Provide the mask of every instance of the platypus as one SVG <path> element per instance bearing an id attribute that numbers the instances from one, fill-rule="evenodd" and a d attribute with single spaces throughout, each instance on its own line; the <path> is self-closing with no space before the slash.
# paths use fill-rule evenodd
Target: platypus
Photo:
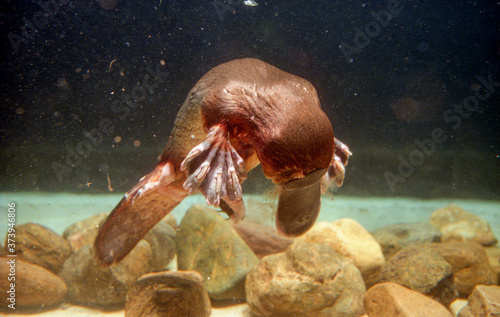
<path id="1" fill-rule="evenodd" d="M 260 164 L 265 175 L 280 187 L 276 219 L 276 228 L 281 235 L 292 237 L 299 236 L 311 228 L 318 216 L 320 209 L 320 195 L 331 185 L 339 187 L 343 184 L 345 167 L 351 153 L 346 145 L 334 138 L 333 129 L 328 117 L 321 109 L 316 89 L 307 80 L 283 71 L 257 59 L 245 58 L 229 61 L 213 68 L 200 79 L 190 91 L 177 115 L 172 132 L 155 168 L 127 192 L 100 228 L 94 244 L 96 257 L 105 266 L 121 261 L 147 232 L 187 196 L 199 191 L 203 194 L 208 205 L 221 208 L 235 222 L 241 221 L 245 213 L 241 185 L 248 172 Z"/>

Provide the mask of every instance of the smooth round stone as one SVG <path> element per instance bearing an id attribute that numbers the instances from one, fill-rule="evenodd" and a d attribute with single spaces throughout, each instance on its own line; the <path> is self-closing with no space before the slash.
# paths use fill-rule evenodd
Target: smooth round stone
<path id="1" fill-rule="evenodd" d="M 16 252 L 18 255 L 19 259 L 41 266 L 57 274 L 62 268 L 65 261 L 71 254 L 70 244 L 62 237 L 50 229 L 41 225 L 32 223 L 28 223 L 16 226 Z"/>
<path id="2" fill-rule="evenodd" d="M 11 283 L 15 283 L 14 289 L 15 299 L 15 305 L 16 309 L 22 307 L 39 308 L 54 305 L 65 299 L 67 292 L 67 287 L 63 280 L 50 271 L 40 266 L 23 261 L 17 258 L 12 258 L 4 257 L 0 259 L 0 291 L 2 295 L 0 298 L 0 304 L 5 307 L 13 302 L 7 299 L 10 298 L 10 293 L 6 293 L 12 289 Z M 9 281 L 8 278 L 11 271 L 11 262 L 15 271 L 13 273 L 15 277 L 15 281 Z M 15 312 L 14 308 L 8 311 Z"/>
<path id="3" fill-rule="evenodd" d="M 125 309 L 125 317 L 157 317 L 172 316 L 195 317 L 207 317 L 211 315 L 211 303 L 205 286 L 203 277 L 197 272 L 193 271 L 179 271 L 175 272 L 166 272 L 150 273 L 143 276 L 134 284 L 127 294 Z"/>
<path id="4" fill-rule="evenodd" d="M 498 241 L 494 235 L 488 222 L 480 217 L 464 210 L 454 203 L 433 212 L 430 219 L 430 223 L 438 228 L 442 232 L 442 236 L 441 240 L 444 242 L 475 242 L 485 246 L 495 245 Z"/>
<path id="5" fill-rule="evenodd" d="M 385 263 L 385 259 L 380 245 L 370 233 L 354 220 L 349 218 L 345 218 L 331 222 L 319 222 L 313 226 L 310 231 L 298 239 L 307 242 L 322 243 L 328 245 L 339 254 L 352 260 L 359 269 L 365 279 L 367 279 Z"/>
<path id="6" fill-rule="evenodd" d="M 406 248 L 398 252 L 388 260 L 386 264 L 381 268 L 378 278 L 378 283 L 387 282 L 393 282 L 428 296 L 438 301 L 446 307 L 457 298 L 458 293 L 454 285 L 452 266 L 433 247 L 422 245 L 415 245 Z"/>
<path id="7" fill-rule="evenodd" d="M 186 213 L 176 234 L 176 241 L 178 253 L 178 269 L 186 271 L 196 271 L 203 275 L 210 298 L 220 300 L 245 299 L 245 280 L 247 273 L 255 267 L 259 262 L 258 258 L 232 227 L 220 214 L 213 209 L 202 205 L 193 205 Z"/>

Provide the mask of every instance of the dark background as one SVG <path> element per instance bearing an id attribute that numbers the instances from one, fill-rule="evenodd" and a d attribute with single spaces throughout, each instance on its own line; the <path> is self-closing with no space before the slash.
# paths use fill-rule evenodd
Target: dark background
<path id="1" fill-rule="evenodd" d="M 500 46 L 499 5 L 494 1 L 400 1 L 401 12 L 384 26 L 348 61 L 340 48 L 341 44 L 353 45 L 358 32 L 376 20 L 371 13 L 386 10 L 395 1 L 258 1 L 258 6 L 247 6 L 241 1 L 194 1 L 140 0 L 64 1 L 60 3 L 44 0 L 45 4 L 57 9 L 45 13 L 41 5 L 30 1 L 2 1 L 0 23 L 2 46 L 0 69 L 1 126 L 0 131 L 0 191 L 69 191 L 83 193 L 108 192 L 108 176 L 115 191 L 124 192 L 152 168 L 167 139 L 177 112 L 189 90 L 203 74 L 216 65 L 236 58 L 255 57 L 311 81 L 317 88 L 324 110 L 331 119 L 336 137 L 348 144 L 354 154 L 348 166 L 345 184 L 338 193 L 359 196 L 469 197 L 498 200 L 500 167 L 499 118 L 499 85 L 479 106 L 478 111 L 468 112 L 458 127 L 444 120 L 442 115 L 476 91 L 487 94 L 479 78 L 500 82 L 499 55 Z M 446 136 L 410 173 L 402 176 L 398 169 L 402 159 L 407 160 L 417 148 L 414 142 L 429 139 L 435 129 L 442 129 Z M 83 131 L 98 129 L 103 120 L 115 126 L 113 131 L 101 132 L 102 138 L 68 167 L 67 158 L 86 138 Z M 150 87 L 137 101 L 132 100 L 127 117 L 111 104 L 143 86 L 144 77 L 153 82 L 149 69 L 161 72 L 159 85 Z M 262 192 L 270 186 L 257 169 L 246 182 L 245 192 Z M 39 19 L 39 29 L 14 48 L 8 37 L 23 35 L 22 30 L 34 17 Z M 391 187 L 387 180 L 388 172 L 403 178 Z M 54 166 L 64 166 L 65 173 L 56 173 Z"/>

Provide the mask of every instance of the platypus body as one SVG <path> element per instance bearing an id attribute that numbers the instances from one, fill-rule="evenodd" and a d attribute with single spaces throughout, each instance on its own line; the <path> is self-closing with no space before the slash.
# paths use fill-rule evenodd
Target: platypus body
<path id="1" fill-rule="evenodd" d="M 341 187 L 344 176 L 344 168 L 351 153 L 346 146 L 334 138 L 332 126 L 326 114 L 322 111 L 315 88 L 306 80 L 285 72 L 257 59 L 246 58 L 231 61 L 215 67 L 202 77 L 191 90 L 177 115 L 171 135 L 155 169 L 144 177 L 131 189 L 114 209 L 100 229 L 94 245 L 97 257 L 105 266 L 122 260 L 147 232 L 187 196 L 199 190 L 205 197 L 207 204 L 222 208 L 236 223 L 244 217 L 245 210 L 242 198 L 241 184 L 246 178 L 247 173 L 260 163 L 265 175 L 281 187 L 276 220 L 277 231 L 286 236 L 297 236 L 306 232 L 316 221 L 320 208 L 320 196 L 332 183 Z"/>

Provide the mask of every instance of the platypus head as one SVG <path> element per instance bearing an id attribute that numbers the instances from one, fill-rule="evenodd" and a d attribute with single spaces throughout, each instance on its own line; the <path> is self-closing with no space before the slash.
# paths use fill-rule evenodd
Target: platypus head
<path id="1" fill-rule="evenodd" d="M 285 236 L 293 237 L 301 235 L 308 231 L 314 224 L 320 211 L 321 179 L 330 165 L 334 154 L 334 138 L 331 124 L 327 116 L 319 109 L 311 114 L 305 111 L 292 114 L 288 113 L 286 118 L 288 121 L 280 125 L 276 124 L 268 134 L 273 137 L 262 138 L 265 142 L 256 150 L 265 175 L 281 187 L 276 218 L 276 226 L 279 233 Z M 278 125 L 282 129 L 275 129 Z"/>

